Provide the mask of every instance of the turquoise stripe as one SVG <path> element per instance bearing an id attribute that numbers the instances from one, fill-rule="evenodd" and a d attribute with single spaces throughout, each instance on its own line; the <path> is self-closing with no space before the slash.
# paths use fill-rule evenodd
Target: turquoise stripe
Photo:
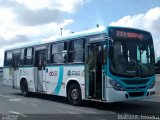
<path id="1" fill-rule="evenodd" d="M 17 68 L 33 68 L 35 66 L 20 66 Z"/>
<path id="2" fill-rule="evenodd" d="M 82 63 L 79 63 L 75 64 L 64 64 L 61 66 L 68 67 L 78 67 L 76 66 L 80 67 L 78 66 L 84 66 L 84 63 L 80 64 Z M 58 65 L 54 64 L 52 65 L 47 65 L 45 66 L 49 68 L 50 67 L 59 67 L 61 65 L 56 64 Z"/>
<path id="3" fill-rule="evenodd" d="M 54 91 L 54 94 L 57 95 L 59 94 L 61 88 L 61 84 L 63 80 L 63 67 L 61 65 L 59 68 L 59 76 L 57 85 Z"/>

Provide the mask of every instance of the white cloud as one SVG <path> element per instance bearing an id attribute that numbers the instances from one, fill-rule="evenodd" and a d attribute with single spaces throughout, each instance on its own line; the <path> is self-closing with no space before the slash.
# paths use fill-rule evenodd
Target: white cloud
<path id="1" fill-rule="evenodd" d="M 71 12 L 71 13 L 75 11 L 77 7 L 78 7 L 84 3 L 84 0 L 66 0 L 68 1 L 64 0 L 15 0 L 20 4 L 22 4 L 29 8 L 33 10 L 48 8 L 49 9 L 57 9 L 63 11 Z"/>
<path id="2" fill-rule="evenodd" d="M 60 27 L 63 27 L 63 33 L 66 34 L 70 32 L 71 31 L 64 28 L 75 21 L 71 19 L 66 19 L 62 18 L 63 15 L 67 13 L 75 12 L 76 8 L 81 5 L 83 4 L 84 0 L 66 0 L 68 1 L 62 0 L 13 0 L 15 1 L 9 0 L 1 0 L 0 3 L 0 17 L 1 15 L 0 24 L 0 39 L 1 37 L 0 43 L 6 43 L 5 42 L 9 44 L 9 41 L 12 41 L 16 39 L 20 36 L 26 36 L 30 38 L 33 37 L 48 37 L 51 35 L 55 35 L 60 34 Z M 0 47 L 5 47 L 1 44 Z"/>
<path id="3" fill-rule="evenodd" d="M 61 31 L 60 32 L 60 27 L 63 27 L 63 34 L 67 34 L 71 32 L 68 28 L 67 30 L 66 27 L 74 22 L 74 20 L 69 18 L 65 18 L 63 17 L 67 15 L 65 14 L 72 14 L 84 4 L 86 0 L 35 0 L 0 0 L 0 17 L 1 15 L 0 22 L 0 54 L 6 47 L 22 43 L 38 40 L 46 39 L 47 37 L 60 35 Z M 0 55 L 0 60 L 2 60 L 4 55 Z M 0 66 L 2 66 L 2 64 L 0 61 Z"/>
<path id="4" fill-rule="evenodd" d="M 74 20 L 70 19 L 66 20 L 64 20 L 64 22 L 60 24 L 59 23 L 59 27 L 63 28 L 69 24 L 74 22 Z"/>
<path id="5" fill-rule="evenodd" d="M 117 21 L 111 23 L 110 25 L 113 26 L 121 26 L 132 27 L 140 29 L 143 29 L 148 31 L 151 32 L 151 33 L 153 37 L 155 48 L 156 57 L 159 57 L 160 55 L 160 7 L 155 7 L 157 8 L 153 8 L 146 12 L 146 13 L 134 15 L 132 16 L 125 16 Z"/>

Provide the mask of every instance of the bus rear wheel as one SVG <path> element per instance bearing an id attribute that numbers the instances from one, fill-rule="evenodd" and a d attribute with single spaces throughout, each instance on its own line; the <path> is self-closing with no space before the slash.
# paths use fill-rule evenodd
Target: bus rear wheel
<path id="1" fill-rule="evenodd" d="M 80 86 L 76 83 L 72 83 L 74 84 L 71 84 L 68 90 L 68 97 L 69 103 L 76 106 L 81 104 L 82 100 L 81 95 L 81 91 Z"/>
<path id="2" fill-rule="evenodd" d="M 27 97 L 28 95 L 28 85 L 26 80 L 23 80 L 21 84 L 21 91 L 23 96 Z"/>

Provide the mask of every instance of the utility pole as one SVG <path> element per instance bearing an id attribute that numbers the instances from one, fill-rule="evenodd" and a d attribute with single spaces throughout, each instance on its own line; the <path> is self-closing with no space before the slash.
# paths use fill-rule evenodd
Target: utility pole
<path id="1" fill-rule="evenodd" d="M 99 24 L 95 25 L 98 27 L 96 28 L 99 28 Z"/>
<path id="2" fill-rule="evenodd" d="M 62 27 L 60 28 L 61 32 L 61 37 L 63 33 L 62 34 L 63 30 L 63 28 Z"/>

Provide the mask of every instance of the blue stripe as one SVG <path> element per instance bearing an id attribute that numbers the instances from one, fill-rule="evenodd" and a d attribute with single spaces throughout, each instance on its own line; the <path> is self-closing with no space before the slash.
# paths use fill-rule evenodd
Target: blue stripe
<path id="1" fill-rule="evenodd" d="M 69 66 L 74 67 L 78 67 L 76 66 L 80 67 L 78 66 L 84 66 L 84 63 L 76 63 L 72 64 L 65 64 L 61 65 L 61 66 L 67 67 L 71 67 Z M 58 64 L 55 64 L 51 65 L 46 65 L 46 67 L 59 67 L 60 65 Z"/>
<path id="2" fill-rule="evenodd" d="M 61 88 L 61 84 L 63 80 L 63 67 L 61 65 L 59 68 L 59 76 L 57 85 L 54 91 L 54 94 L 57 95 L 59 94 Z"/>

